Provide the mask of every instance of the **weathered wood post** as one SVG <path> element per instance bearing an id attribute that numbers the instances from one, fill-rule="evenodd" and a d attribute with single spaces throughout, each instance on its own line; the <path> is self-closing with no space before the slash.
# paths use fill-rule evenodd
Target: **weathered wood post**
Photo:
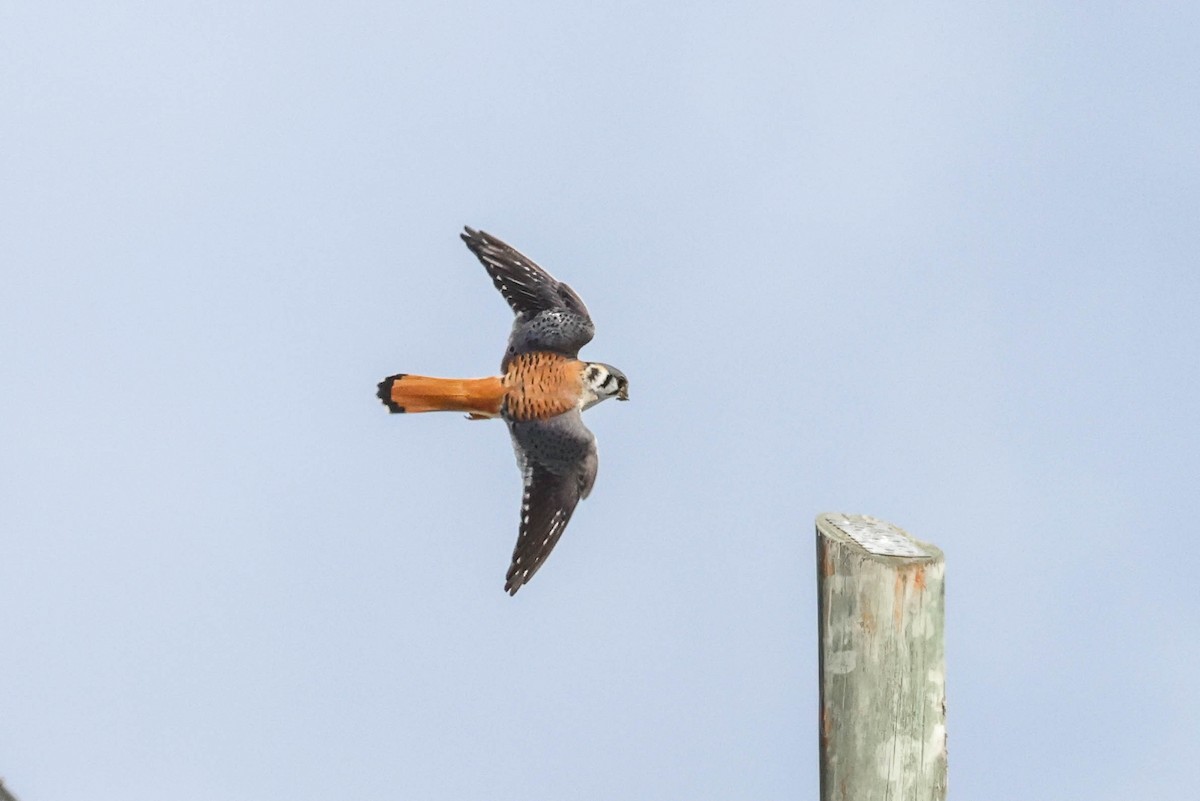
<path id="1" fill-rule="evenodd" d="M 820 651 L 820 801 L 941 801 L 946 798 L 947 766 L 944 648 L 944 556 L 937 547 L 917 540 L 895 526 L 868 516 L 827 513 L 816 517 Z"/>

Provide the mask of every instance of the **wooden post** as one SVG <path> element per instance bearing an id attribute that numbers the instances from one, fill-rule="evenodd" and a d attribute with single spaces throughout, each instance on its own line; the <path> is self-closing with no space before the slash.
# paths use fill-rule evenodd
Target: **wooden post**
<path id="1" fill-rule="evenodd" d="M 820 651 L 820 801 L 941 801 L 947 797 L 947 766 L 944 648 L 944 556 L 937 547 L 918 541 L 896 526 L 867 516 L 829 513 L 816 517 Z"/>

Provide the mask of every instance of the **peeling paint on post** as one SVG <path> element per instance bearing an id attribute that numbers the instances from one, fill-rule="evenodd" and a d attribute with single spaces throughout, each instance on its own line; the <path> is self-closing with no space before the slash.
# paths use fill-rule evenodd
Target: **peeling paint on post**
<path id="1" fill-rule="evenodd" d="M 868 516 L 827 513 L 816 518 L 820 647 L 820 799 L 826 801 L 942 801 L 946 797 L 947 767 L 944 647 L 944 556 L 937 547 L 914 539 L 900 528 Z"/>

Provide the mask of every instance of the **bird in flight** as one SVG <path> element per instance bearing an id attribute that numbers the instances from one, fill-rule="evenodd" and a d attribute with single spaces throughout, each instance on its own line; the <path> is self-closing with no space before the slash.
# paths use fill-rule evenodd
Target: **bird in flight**
<path id="1" fill-rule="evenodd" d="M 628 401 L 628 381 L 623 372 L 608 364 L 578 360 L 578 351 L 594 337 L 594 325 L 583 302 L 567 284 L 557 281 L 541 267 L 509 245 L 487 233 L 466 227 L 461 238 L 478 258 L 516 315 L 498 376 L 469 379 L 436 378 L 402 373 L 388 377 L 378 384 L 378 396 L 392 413 L 447 411 L 465 412 L 473 420 L 501 417 L 508 426 L 524 484 L 518 535 L 504 589 L 512 596 L 533 577 L 558 542 L 578 502 L 589 495 L 596 477 L 598 461 L 595 437 L 582 421 L 581 412 L 608 398 Z"/>

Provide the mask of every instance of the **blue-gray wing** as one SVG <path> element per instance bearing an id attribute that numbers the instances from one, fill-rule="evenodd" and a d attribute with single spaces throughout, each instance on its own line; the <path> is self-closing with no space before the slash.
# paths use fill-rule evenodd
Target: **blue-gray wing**
<path id="1" fill-rule="evenodd" d="M 513 595 L 537 572 L 559 540 L 579 501 L 589 495 L 597 474 L 598 458 L 594 435 L 583 425 L 580 411 L 576 409 L 546 420 L 507 421 L 524 482 L 519 533 L 506 578 L 505 591 Z"/>
<path id="2" fill-rule="evenodd" d="M 594 326 L 583 302 L 568 285 L 555 279 L 542 268 L 515 249 L 489 234 L 466 227 L 461 237 L 468 247 L 479 259 L 514 312 L 515 320 L 502 366 L 505 371 L 512 356 L 529 351 L 553 351 L 575 359 L 579 350 L 593 338 Z"/>

